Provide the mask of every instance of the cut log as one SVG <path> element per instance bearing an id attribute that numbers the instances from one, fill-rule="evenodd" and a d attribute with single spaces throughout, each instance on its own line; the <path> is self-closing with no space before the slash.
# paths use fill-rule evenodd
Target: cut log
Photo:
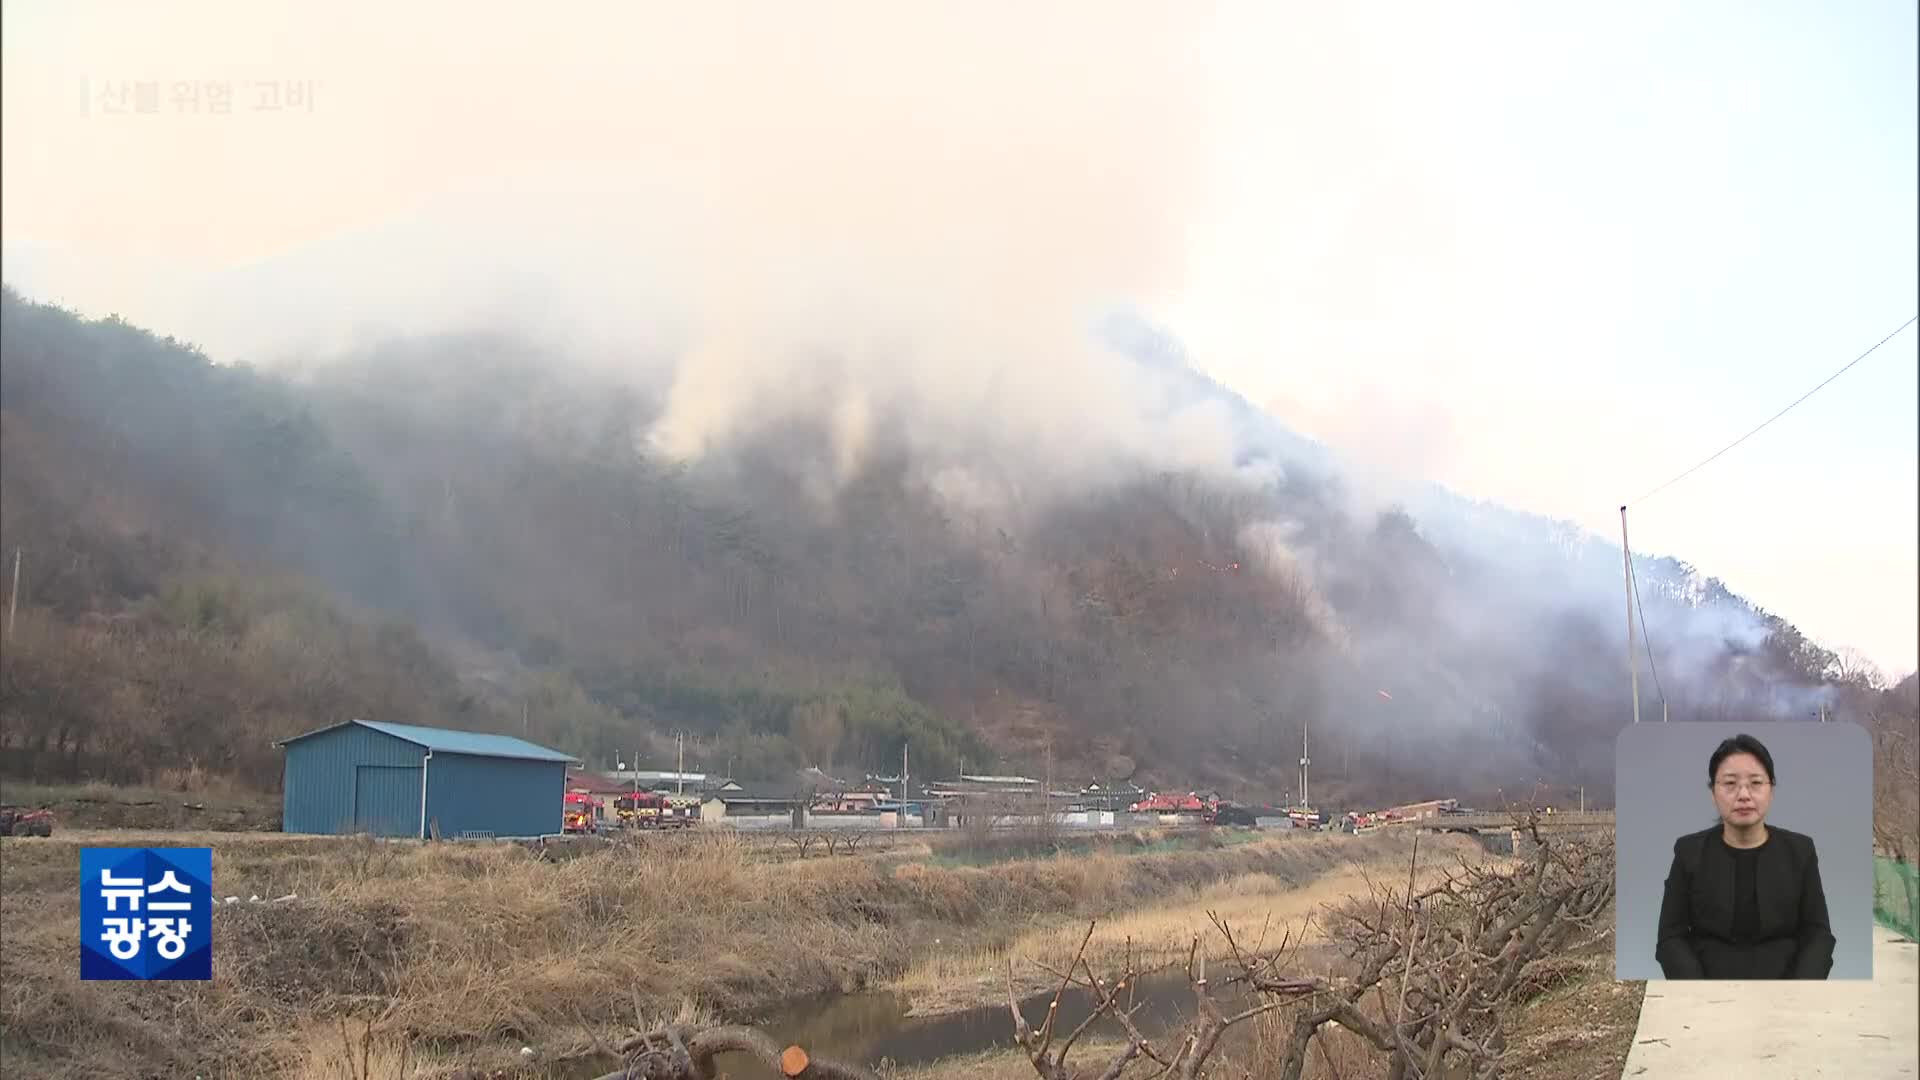
<path id="1" fill-rule="evenodd" d="M 808 1054 L 799 1045 L 790 1045 L 783 1052 L 781 1056 L 781 1069 L 784 1076 L 791 1078 L 801 1077 L 806 1071 L 810 1062 Z"/>

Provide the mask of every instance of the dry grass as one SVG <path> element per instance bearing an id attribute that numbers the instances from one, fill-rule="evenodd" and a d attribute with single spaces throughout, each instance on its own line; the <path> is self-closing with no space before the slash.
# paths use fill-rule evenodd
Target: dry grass
<path id="1" fill-rule="evenodd" d="M 890 1080 L 1034 1080 L 1035 1070 L 1022 1050 L 1011 1049 L 956 1056 L 925 1065 L 894 1069 Z M 1338 1029 L 1321 1033 L 1302 1075 L 1302 1080 L 1370 1080 L 1383 1074 L 1381 1059 L 1360 1037 Z M 1274 1036 L 1255 1035 L 1252 1046 L 1237 1057 L 1224 1056 L 1208 1071 L 1209 1080 L 1265 1080 L 1275 1074 L 1269 1066 L 1275 1060 L 1292 1014 L 1283 1010 L 1256 1019 L 1250 1023 L 1275 1032 Z M 1124 1049 L 1124 1040 L 1108 1036 L 1084 1039 L 1074 1047 L 1071 1061 L 1089 1078 L 1096 1076 Z M 1159 1066 L 1140 1059 L 1127 1073 L 1128 1080 L 1145 1080 L 1159 1071 Z"/>
<path id="2" fill-rule="evenodd" d="M 1119 970 L 1130 953 L 1136 967 L 1145 971 L 1183 959 L 1196 937 L 1206 946 L 1218 938 L 1207 913 L 1214 912 L 1253 937 L 1270 925 L 1269 943 L 1277 945 L 1288 928 L 1309 942 L 1321 940 L 1318 929 L 1307 924 L 1323 907 L 1368 892 L 1368 879 L 1404 886 L 1408 851 L 1399 844 L 1344 845 L 1341 862 L 1329 867 L 1287 866 L 1224 877 L 1205 883 L 1171 889 L 1147 904 L 1117 903 L 1084 914 L 1098 917 L 1085 952 L 1096 971 Z M 1085 918 L 1054 917 L 1014 934 L 987 943 L 959 942 L 923 945 L 911 966 L 893 984 L 914 999 L 914 1015 L 928 1015 L 1003 1001 L 1009 960 L 1013 959 L 1016 984 L 1022 992 L 1038 992 L 1054 981 L 1039 964 L 1059 964 L 1074 953 L 1087 929 Z M 1422 845 L 1427 857 L 1457 854 L 1474 862 L 1486 857 L 1471 841 L 1426 837 Z M 1444 863 L 1422 858 L 1421 884 L 1437 881 Z M 1079 865 L 1091 885 L 1104 867 Z M 1291 842 L 1312 844 L 1341 843 L 1337 838 L 1325 837 Z"/>
<path id="3" fill-rule="evenodd" d="M 1023 1050 L 1009 1049 L 954 1056 L 927 1065 L 898 1067 L 891 1072 L 890 1080 L 1035 1080 L 1035 1071 Z M 1125 1046 L 1124 1041 L 1105 1038 L 1084 1038 L 1075 1047 L 1072 1060 L 1077 1064 L 1109 1061 Z M 1098 1075 L 1098 1070 L 1088 1073 L 1089 1078 Z"/>
<path id="4" fill-rule="evenodd" d="M 222 776 L 195 770 L 163 770 L 153 786 L 131 787 L 101 783 L 43 784 L 9 779 L 0 786 L 0 799 L 8 803 L 52 809 L 57 819 L 56 831 L 76 829 L 192 829 L 222 831 L 250 831 L 277 829 L 281 807 L 278 796 L 251 789 Z"/>
<path id="5" fill-rule="evenodd" d="M 24 1074 L 53 1077 L 113 1075 L 331 1075 L 339 1019 L 388 1011 L 368 1061 L 407 1045 L 417 1065 L 511 1064 L 524 1043 L 546 1060 L 631 1024 L 635 1008 L 670 1012 L 686 1001 L 737 1016 L 780 999 L 861 987 L 896 976 L 919 943 L 959 936 L 989 941 L 1038 918 L 1075 921 L 1256 874 L 1299 883 L 1344 866 L 1354 848 L 1333 837 L 1288 838 L 1215 851 L 1037 860 L 976 868 L 945 868 L 885 856 L 769 862 L 726 834 L 699 834 L 663 844 L 633 842 L 555 864 L 510 844 L 439 844 L 224 833 L 75 833 L 0 841 L 6 884 L 0 907 L 6 930 L 0 967 L 0 1053 Z M 215 977 L 211 984 L 82 983 L 76 969 L 78 848 L 100 842 L 212 846 L 215 893 L 243 898 L 215 911 Z"/>

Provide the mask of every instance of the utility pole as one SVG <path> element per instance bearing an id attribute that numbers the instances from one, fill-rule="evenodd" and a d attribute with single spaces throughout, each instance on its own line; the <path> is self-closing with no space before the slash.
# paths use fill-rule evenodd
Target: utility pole
<path id="1" fill-rule="evenodd" d="M 1627 528 L 1627 505 L 1621 505 L 1620 512 L 1622 529 L 1623 565 L 1625 576 L 1627 628 L 1627 662 L 1633 699 L 1633 723 L 1639 723 L 1639 701 L 1635 652 L 1634 602 L 1631 557 Z"/>
<path id="2" fill-rule="evenodd" d="M 1050 807 L 1052 776 L 1052 745 L 1050 737 L 1046 743 L 1045 762 L 1045 788 L 1043 792 L 1043 817 L 1046 827 L 1050 829 L 1052 824 Z"/>
<path id="3" fill-rule="evenodd" d="M 1308 732 L 1309 722 L 1303 719 L 1302 746 L 1302 755 L 1300 759 L 1300 766 L 1301 808 L 1305 809 L 1311 806 L 1308 787 L 1308 768 L 1310 764 L 1310 759 L 1308 755 Z"/>
<path id="4" fill-rule="evenodd" d="M 16 547 L 16 557 L 14 567 L 6 632 L 7 638 L 11 639 L 13 633 L 20 588 L 22 553 L 21 547 Z"/>
<path id="5" fill-rule="evenodd" d="M 909 742 L 903 740 L 902 757 L 901 788 L 901 805 L 900 812 L 902 825 L 904 824 L 907 804 L 909 799 L 908 772 L 908 758 Z"/>
<path id="6" fill-rule="evenodd" d="M 684 733 L 676 733 L 677 747 L 676 794 L 684 794 Z"/>
<path id="7" fill-rule="evenodd" d="M 529 703 L 523 700 L 523 737 L 528 737 L 530 734 L 530 712 Z"/>

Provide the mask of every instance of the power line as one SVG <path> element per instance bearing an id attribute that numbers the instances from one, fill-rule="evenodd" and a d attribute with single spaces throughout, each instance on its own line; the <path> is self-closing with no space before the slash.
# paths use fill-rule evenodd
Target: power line
<path id="1" fill-rule="evenodd" d="M 1875 352 L 1884 344 L 1913 324 L 1920 316 L 1915 315 L 1868 349 L 1771 417 L 1707 458 L 1642 495 L 1630 501 L 1629 505 L 1636 504 L 1647 499 L 1669 487 L 1709 464 L 1776 421 L 1830 383 Z"/>

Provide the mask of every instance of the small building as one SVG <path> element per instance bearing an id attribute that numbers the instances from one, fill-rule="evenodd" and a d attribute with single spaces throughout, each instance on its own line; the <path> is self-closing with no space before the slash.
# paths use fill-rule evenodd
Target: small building
<path id="1" fill-rule="evenodd" d="M 620 768 L 606 774 L 609 779 L 622 783 L 635 784 L 642 790 L 671 790 L 680 788 L 698 790 L 707 784 L 710 778 L 705 772 L 681 772 L 668 770 L 633 769 Z"/>
<path id="2" fill-rule="evenodd" d="M 730 781 L 725 787 L 708 793 L 700 806 L 699 817 L 702 824 L 751 828 L 801 824 L 805 814 L 805 801 L 794 793 L 769 786 L 753 787 Z"/>
<path id="3" fill-rule="evenodd" d="M 896 801 L 888 793 L 862 790 L 818 792 L 814 795 L 810 804 L 810 811 L 822 813 L 865 813 L 877 810 L 881 803 Z"/>
<path id="4" fill-rule="evenodd" d="M 1457 808 L 1458 802 L 1454 799 L 1438 799 L 1392 807 L 1383 813 L 1394 819 L 1402 821 L 1426 819 Z"/>
<path id="5" fill-rule="evenodd" d="M 569 755 L 508 736 L 355 719 L 275 743 L 286 751 L 283 790 L 283 832 L 329 834 L 369 833 L 376 836 L 429 838 L 524 837 L 560 833 L 569 764 L 577 763 Z"/>

